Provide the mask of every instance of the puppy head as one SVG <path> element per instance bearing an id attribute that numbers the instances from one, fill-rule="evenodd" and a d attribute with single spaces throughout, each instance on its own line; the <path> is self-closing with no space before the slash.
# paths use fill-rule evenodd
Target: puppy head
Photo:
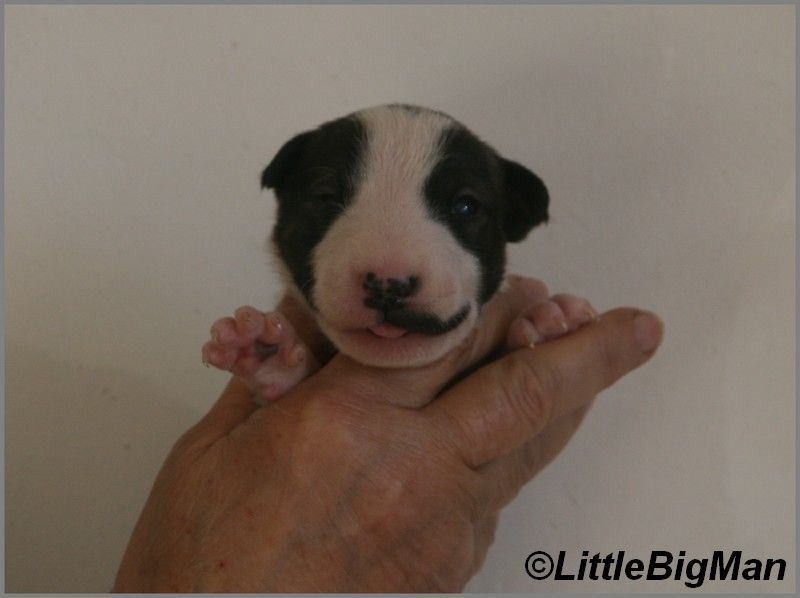
<path id="1" fill-rule="evenodd" d="M 299 134 L 284 145 L 262 174 L 262 187 L 274 189 L 279 205 L 272 240 L 292 284 L 299 290 L 313 312 L 323 333 L 344 353 L 365 364 L 387 367 L 418 366 L 438 359 L 463 340 L 474 326 L 481 305 L 490 299 L 501 283 L 505 264 L 505 243 L 521 241 L 533 227 L 548 220 L 548 193 L 542 181 L 524 166 L 503 158 L 458 122 L 437 111 L 404 105 L 390 105 L 367 109 L 321 125 L 317 129 Z"/>

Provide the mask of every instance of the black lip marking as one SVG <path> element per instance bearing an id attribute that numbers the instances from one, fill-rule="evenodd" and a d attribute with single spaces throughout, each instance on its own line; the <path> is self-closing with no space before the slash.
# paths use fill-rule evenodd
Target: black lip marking
<path id="1" fill-rule="evenodd" d="M 363 304 L 370 309 L 375 309 L 379 311 L 387 312 L 404 308 L 406 304 L 394 296 L 377 295 L 368 297 L 363 300 Z"/>
<path id="2" fill-rule="evenodd" d="M 444 334 L 453 330 L 466 320 L 472 307 L 468 302 L 457 312 L 447 320 L 443 320 L 432 314 L 407 310 L 390 311 L 385 314 L 384 322 L 404 329 L 410 332 L 414 332 L 429 336 L 436 336 Z"/>

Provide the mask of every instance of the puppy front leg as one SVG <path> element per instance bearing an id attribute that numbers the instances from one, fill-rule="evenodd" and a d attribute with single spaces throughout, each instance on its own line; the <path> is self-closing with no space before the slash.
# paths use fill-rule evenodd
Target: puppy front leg
<path id="1" fill-rule="evenodd" d="M 507 338 L 507 344 L 510 349 L 515 349 L 540 343 L 558 338 L 582 326 L 598 319 L 598 315 L 588 300 L 580 297 L 566 294 L 558 294 L 553 296 L 548 300 L 534 306 L 512 323 Z"/>
<path id="2" fill-rule="evenodd" d="M 202 349 L 203 362 L 234 374 L 245 380 L 256 394 L 256 401 L 262 404 L 278 399 L 303 379 L 318 369 L 320 365 L 312 353 L 299 337 L 290 321 L 279 311 L 264 313 L 250 306 L 244 306 L 237 309 L 233 317 L 219 318 L 211 327 L 211 340 L 205 343 Z"/>

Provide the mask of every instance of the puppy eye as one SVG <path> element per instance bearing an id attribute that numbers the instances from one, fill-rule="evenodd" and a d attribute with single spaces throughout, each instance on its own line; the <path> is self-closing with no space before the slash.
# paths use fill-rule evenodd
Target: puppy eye
<path id="1" fill-rule="evenodd" d="M 480 202 L 472 195 L 467 193 L 461 193 L 454 198 L 451 204 L 451 213 L 456 216 L 469 217 L 479 214 L 482 209 Z"/>

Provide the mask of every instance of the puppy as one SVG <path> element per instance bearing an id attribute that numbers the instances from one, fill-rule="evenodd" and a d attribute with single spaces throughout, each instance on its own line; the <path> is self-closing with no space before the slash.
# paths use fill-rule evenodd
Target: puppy
<path id="1" fill-rule="evenodd" d="M 284 144 L 260 176 L 262 188 L 273 189 L 277 199 L 277 218 L 271 239 L 278 267 L 288 288 L 335 349 L 365 364 L 388 368 L 421 366 L 439 359 L 465 339 L 476 324 L 482 307 L 499 289 L 504 276 L 506 243 L 522 241 L 531 229 L 548 221 L 549 194 L 541 179 L 521 164 L 504 158 L 456 120 L 440 112 L 416 106 L 394 104 L 366 109 L 337 119 L 296 136 Z M 203 361 L 240 376 L 250 383 L 262 403 L 279 397 L 319 365 L 281 312 L 263 313 L 251 307 L 241 307 L 232 318 L 222 318 L 212 325 L 212 339 L 203 346 Z M 549 339 L 596 317 L 586 300 L 561 294 L 530 312 L 517 336 L 528 342 Z"/>

